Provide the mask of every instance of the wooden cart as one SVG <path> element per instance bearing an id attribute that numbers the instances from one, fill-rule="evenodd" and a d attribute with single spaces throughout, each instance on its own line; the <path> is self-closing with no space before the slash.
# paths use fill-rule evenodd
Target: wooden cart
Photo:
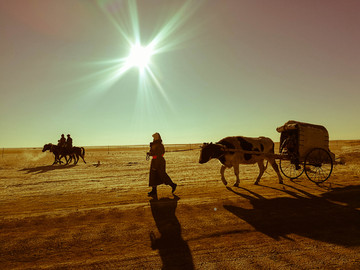
<path id="1" fill-rule="evenodd" d="M 280 134 L 280 141 L 279 154 L 277 157 L 280 161 L 280 170 L 285 176 L 291 179 L 296 179 L 305 172 L 308 179 L 317 184 L 326 181 L 331 175 L 335 161 L 335 156 L 329 149 L 329 137 L 328 132 L 325 127 L 318 125 L 294 121 L 288 121 L 282 126 L 276 129 Z"/>

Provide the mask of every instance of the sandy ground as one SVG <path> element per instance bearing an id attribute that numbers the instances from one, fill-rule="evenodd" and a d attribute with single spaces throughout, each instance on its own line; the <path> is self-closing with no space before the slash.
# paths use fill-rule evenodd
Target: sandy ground
<path id="1" fill-rule="evenodd" d="M 226 171 L 228 187 L 224 186 L 220 179 L 220 164 L 216 159 L 204 164 L 198 164 L 199 150 L 166 153 L 168 175 L 179 185 L 174 197 L 169 186 L 159 186 L 159 201 L 147 198 L 149 161 L 144 158 L 148 147 L 120 147 L 86 148 L 86 164 L 81 161 L 76 165 L 50 165 L 54 157 L 49 153 L 42 153 L 40 149 L 4 149 L 0 154 L 0 269 L 360 269 L 360 141 L 333 141 L 329 147 L 336 155 L 346 158 L 346 165 L 336 165 L 329 180 L 318 186 L 308 180 L 305 175 L 294 181 L 285 179 L 284 185 L 278 184 L 275 172 L 269 167 L 258 186 L 253 185 L 258 172 L 257 165 L 240 165 L 241 179 L 240 188 L 233 187 L 235 178 L 231 170 Z M 171 152 L 188 146 L 166 146 Z"/>

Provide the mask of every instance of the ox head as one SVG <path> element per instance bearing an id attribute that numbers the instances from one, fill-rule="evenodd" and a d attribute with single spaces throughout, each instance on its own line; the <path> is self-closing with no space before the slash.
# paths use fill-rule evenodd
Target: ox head
<path id="1" fill-rule="evenodd" d="M 203 143 L 202 147 L 201 145 L 201 150 L 200 154 L 199 163 L 203 164 L 204 163 L 208 162 L 209 160 L 213 158 L 217 158 L 222 155 L 222 151 L 221 146 L 211 143 Z"/>

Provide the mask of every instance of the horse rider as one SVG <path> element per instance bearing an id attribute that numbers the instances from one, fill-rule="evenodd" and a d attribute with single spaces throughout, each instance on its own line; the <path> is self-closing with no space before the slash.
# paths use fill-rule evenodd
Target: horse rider
<path id="1" fill-rule="evenodd" d="M 71 138 L 70 134 L 67 134 L 66 147 L 69 152 L 73 146 L 72 143 L 73 143 L 73 139 Z"/>
<path id="2" fill-rule="evenodd" d="M 66 138 L 65 140 L 64 134 L 62 134 L 60 139 L 58 141 L 58 146 L 61 147 L 65 147 L 66 143 Z"/>

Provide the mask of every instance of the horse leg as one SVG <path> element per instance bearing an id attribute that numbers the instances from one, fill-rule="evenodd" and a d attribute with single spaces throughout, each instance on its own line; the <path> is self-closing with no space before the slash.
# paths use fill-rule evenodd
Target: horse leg
<path id="1" fill-rule="evenodd" d="M 85 164 L 86 164 L 86 162 L 83 156 L 84 155 L 80 155 L 80 156 Z"/>
<path id="2" fill-rule="evenodd" d="M 71 160 L 71 155 L 68 160 L 67 155 L 64 156 L 66 160 L 66 165 L 68 165 Z"/>
<path id="3" fill-rule="evenodd" d="M 74 163 L 76 166 L 77 162 L 78 164 L 79 158 L 78 154 L 74 154 Z"/>
<path id="4" fill-rule="evenodd" d="M 80 155 L 85 164 L 86 164 L 86 162 L 84 158 L 85 152 L 85 150 L 82 146 L 81 149 Z"/>
<path id="5" fill-rule="evenodd" d="M 64 157 L 61 155 L 57 155 L 57 158 L 60 165 L 64 162 L 60 160 Z"/>
<path id="6" fill-rule="evenodd" d="M 53 165 L 59 162 L 60 165 L 61 163 L 61 159 L 60 161 L 59 155 L 54 153 L 54 157 L 55 155 L 54 159 L 54 163 L 51 165 Z"/>
<path id="7" fill-rule="evenodd" d="M 67 161 L 66 155 L 61 155 L 59 158 L 60 165 L 62 163 L 64 163 L 60 160 L 63 158 L 65 158 L 66 162 L 65 165 L 69 164 L 68 163 L 68 159 Z"/>
<path id="8" fill-rule="evenodd" d="M 260 170 L 259 174 L 254 184 L 257 185 L 258 185 L 259 182 L 265 170 L 264 161 L 265 160 L 262 160 L 258 161 L 259 170 Z"/>

